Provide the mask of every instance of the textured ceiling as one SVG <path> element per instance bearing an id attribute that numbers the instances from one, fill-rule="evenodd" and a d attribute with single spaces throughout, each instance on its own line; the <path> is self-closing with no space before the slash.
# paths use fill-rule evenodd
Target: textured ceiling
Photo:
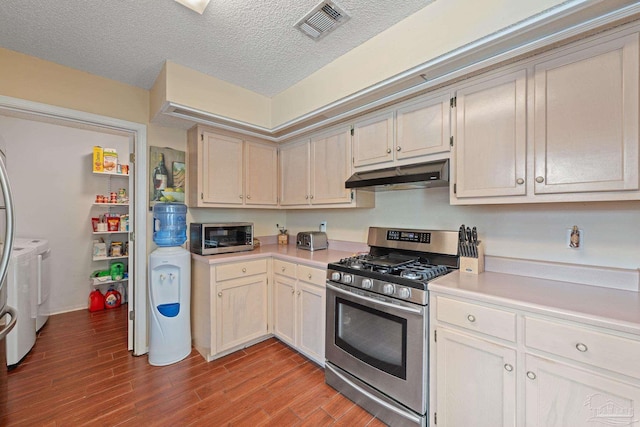
<path id="1" fill-rule="evenodd" d="M 267 96 L 274 96 L 365 41 L 428 5 L 432 0 L 385 1 L 381 0 L 338 0 L 337 4 L 351 16 L 350 20 L 316 43 L 293 27 L 296 22 L 318 4 L 319 0 L 212 0 L 202 16 L 170 0 L 1 0 L 0 5 L 0 46 L 67 66 L 147 89 L 151 87 L 166 59 Z"/>

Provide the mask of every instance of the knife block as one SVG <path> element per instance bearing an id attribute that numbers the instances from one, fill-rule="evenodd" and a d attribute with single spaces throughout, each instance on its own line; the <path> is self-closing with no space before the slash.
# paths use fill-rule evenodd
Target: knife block
<path id="1" fill-rule="evenodd" d="M 484 270 L 484 251 L 482 242 L 479 242 L 477 248 L 478 256 L 477 258 L 471 257 L 460 257 L 460 271 L 465 273 L 476 274 L 482 273 Z"/>

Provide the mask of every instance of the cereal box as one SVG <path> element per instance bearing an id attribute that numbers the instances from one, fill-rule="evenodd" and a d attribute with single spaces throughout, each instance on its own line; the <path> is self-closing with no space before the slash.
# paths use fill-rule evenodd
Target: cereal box
<path id="1" fill-rule="evenodd" d="M 103 148 L 104 164 L 104 170 L 108 172 L 116 172 L 117 162 L 118 164 L 118 159 L 117 150 L 113 148 Z"/>
<path id="2" fill-rule="evenodd" d="M 94 146 L 93 149 L 93 165 L 92 167 L 94 172 L 102 172 L 104 171 L 104 167 L 103 148 L 99 146 Z"/>

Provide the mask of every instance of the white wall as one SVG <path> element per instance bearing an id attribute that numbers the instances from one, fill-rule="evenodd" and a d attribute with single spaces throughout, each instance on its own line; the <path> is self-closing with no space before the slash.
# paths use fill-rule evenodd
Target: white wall
<path id="1" fill-rule="evenodd" d="M 366 242 L 368 226 L 386 226 L 416 228 L 457 230 L 461 224 L 478 227 L 479 238 L 484 242 L 487 255 L 634 269 L 640 268 L 640 201 L 628 202 L 568 203 L 471 206 L 449 206 L 448 188 L 396 191 L 376 193 L 376 207 L 372 209 L 304 211 L 288 211 L 286 224 L 293 234 L 306 230 L 316 230 L 322 220 L 328 221 L 327 232 L 329 239 Z M 565 247 L 566 229 L 576 224 L 584 230 L 582 250 L 573 250 Z"/>
<path id="2" fill-rule="evenodd" d="M 90 289 L 88 279 L 91 271 L 108 268 L 108 261 L 92 262 L 92 240 L 91 217 L 106 210 L 92 207 L 96 194 L 106 194 L 109 190 L 109 178 L 91 174 L 91 154 L 93 145 L 115 148 L 123 155 L 129 152 L 129 137 L 121 136 L 39 122 L 0 116 L 0 132 L 7 148 L 7 165 L 15 204 L 16 226 L 16 237 L 33 237 L 47 239 L 51 246 L 51 262 L 52 284 L 49 307 L 52 313 L 86 308 Z M 126 187 L 126 179 L 112 177 L 112 188 Z"/>

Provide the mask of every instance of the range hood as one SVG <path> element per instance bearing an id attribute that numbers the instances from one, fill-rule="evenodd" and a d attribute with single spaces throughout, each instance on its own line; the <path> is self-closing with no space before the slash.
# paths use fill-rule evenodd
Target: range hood
<path id="1" fill-rule="evenodd" d="M 437 161 L 368 171 L 358 172 L 354 173 L 345 183 L 345 188 L 378 191 L 441 187 L 449 185 L 449 159 Z"/>

